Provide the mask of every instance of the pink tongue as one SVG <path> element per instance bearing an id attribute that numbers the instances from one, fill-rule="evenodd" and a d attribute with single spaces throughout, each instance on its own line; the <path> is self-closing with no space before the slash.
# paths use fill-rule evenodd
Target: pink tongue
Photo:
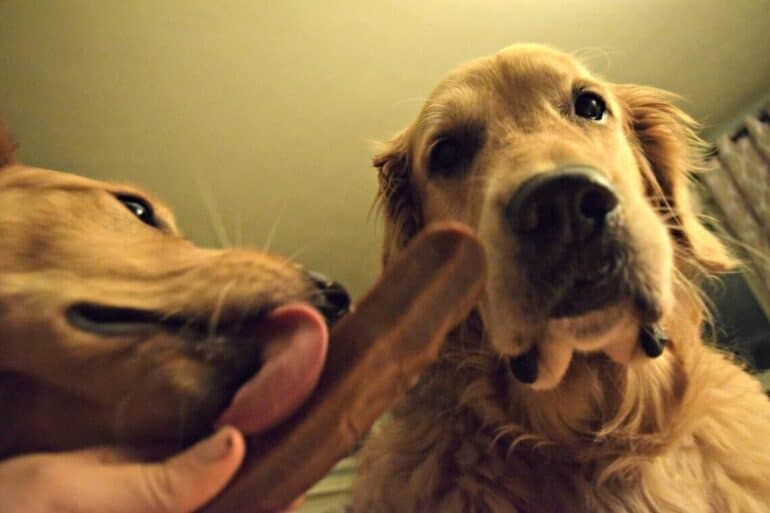
<path id="1" fill-rule="evenodd" d="M 328 331 L 322 316 L 310 306 L 302 304 L 292 304 L 275 309 L 260 328 L 260 343 L 265 345 L 263 366 L 256 375 L 244 384 L 235 395 L 230 405 L 218 419 L 216 426 L 232 425 L 246 434 L 255 434 L 265 431 L 283 421 L 305 401 L 317 383 L 325 361 L 328 343 Z"/>

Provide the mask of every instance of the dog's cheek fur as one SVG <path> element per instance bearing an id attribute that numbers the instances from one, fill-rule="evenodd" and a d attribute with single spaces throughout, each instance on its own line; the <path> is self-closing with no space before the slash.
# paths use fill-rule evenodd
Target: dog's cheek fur
<path id="1" fill-rule="evenodd" d="M 626 277 L 625 281 L 634 286 L 637 300 L 647 303 L 635 305 L 650 315 L 656 313 L 670 313 L 674 297 L 672 288 L 674 271 L 673 266 L 674 248 L 671 239 L 665 226 L 647 203 L 636 201 L 626 200 L 623 214 L 634 222 L 624 222 L 624 229 L 627 233 L 626 238 L 633 250 L 627 254 L 629 261 L 627 269 L 636 275 Z"/>
<path id="2" fill-rule="evenodd" d="M 144 441 L 158 438 L 165 439 L 176 436 L 186 440 L 194 439 L 204 434 L 226 404 L 228 396 L 234 390 L 225 384 L 232 381 L 232 377 L 222 375 L 223 370 L 182 353 L 177 344 L 148 343 L 135 356 L 135 366 L 138 372 L 144 371 L 143 377 L 114 404 L 114 435 L 117 440 L 132 441 Z"/>
<path id="3" fill-rule="evenodd" d="M 719 240 L 701 224 L 690 193 L 689 182 L 692 174 L 701 170 L 702 150 L 704 143 L 696 134 L 697 123 L 685 113 L 673 105 L 671 94 L 655 88 L 632 85 L 617 85 L 614 90 L 623 108 L 629 136 L 635 143 L 635 151 L 639 166 L 645 176 L 652 200 L 671 210 L 673 226 L 671 230 L 673 237 L 697 263 L 707 271 L 716 272 L 728 270 L 734 266 L 734 261 Z"/>

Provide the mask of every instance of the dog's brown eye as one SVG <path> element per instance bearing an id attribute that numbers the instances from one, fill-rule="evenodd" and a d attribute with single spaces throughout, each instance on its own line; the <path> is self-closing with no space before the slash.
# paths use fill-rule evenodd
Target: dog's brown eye
<path id="1" fill-rule="evenodd" d="M 481 129 L 474 125 L 456 127 L 451 133 L 437 139 L 430 148 L 428 156 L 428 167 L 431 175 L 450 177 L 457 176 L 469 167 L 477 153 L 483 145 L 483 133 Z"/>
<path id="2" fill-rule="evenodd" d="M 604 118 L 606 111 L 606 105 L 604 100 L 598 95 L 588 91 L 578 93 L 574 100 L 574 106 L 575 114 L 578 116 L 595 121 L 600 121 Z"/>
<path id="3" fill-rule="evenodd" d="M 158 224 L 152 207 L 143 199 L 138 197 L 127 195 L 116 195 L 117 199 L 131 212 L 140 220 L 147 225 L 158 228 Z"/>
<path id="4" fill-rule="evenodd" d="M 450 139 L 443 139 L 434 144 L 430 153 L 430 170 L 448 170 L 456 165 L 461 156 L 461 148 L 457 141 Z"/>

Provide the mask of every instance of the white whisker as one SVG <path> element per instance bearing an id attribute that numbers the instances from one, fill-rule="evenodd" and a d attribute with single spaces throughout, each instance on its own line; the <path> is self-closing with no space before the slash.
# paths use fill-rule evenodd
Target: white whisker
<path id="1" fill-rule="evenodd" d="M 235 247 L 239 247 L 243 246 L 243 218 L 240 210 L 236 213 L 236 217 L 234 225 L 234 241 Z"/>
<path id="2" fill-rule="evenodd" d="M 217 202 L 210 188 L 205 186 L 203 179 L 197 172 L 193 172 L 193 180 L 204 207 L 208 215 L 211 226 L 218 240 L 218 243 L 224 248 L 231 248 L 232 244 L 227 232 L 225 223 L 218 208 Z"/>
<path id="3" fill-rule="evenodd" d="M 225 284 L 219 292 L 215 306 L 209 319 L 208 328 L 208 335 L 210 339 L 214 339 L 216 336 L 216 330 L 219 324 L 228 292 L 236 285 L 237 281 L 235 280 L 231 280 Z"/>
<path id="4" fill-rule="evenodd" d="M 262 247 L 262 251 L 269 251 L 273 243 L 275 234 L 285 211 L 286 203 L 284 203 L 281 207 L 275 219 L 268 232 L 265 240 Z"/>

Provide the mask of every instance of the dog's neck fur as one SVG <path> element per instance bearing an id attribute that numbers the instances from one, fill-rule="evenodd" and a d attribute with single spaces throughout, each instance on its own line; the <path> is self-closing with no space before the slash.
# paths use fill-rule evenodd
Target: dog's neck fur
<path id="1" fill-rule="evenodd" d="M 361 480 L 357 488 L 356 511 L 511 511 L 512 506 L 520 513 L 589 512 L 600 513 L 669 511 L 679 513 L 701 511 L 710 513 L 764 511 L 770 497 L 770 459 L 763 441 L 756 437 L 770 419 L 766 398 L 755 380 L 699 340 L 703 306 L 694 287 L 685 283 L 677 288 L 676 309 L 669 317 L 677 322 L 665 323 L 671 340 L 662 357 L 621 366 L 599 356 L 583 356 L 574 361 L 564 381 L 554 390 L 539 393 L 512 379 L 478 330 L 461 325 L 448 340 L 442 356 L 393 413 L 393 422 L 365 447 Z M 751 455 L 757 460 L 749 465 L 735 454 Z"/>
<path id="2" fill-rule="evenodd" d="M 472 321 L 455 330 L 448 339 L 440 359 L 397 411 L 396 415 L 410 415 L 411 411 L 428 408 L 440 415 L 465 414 L 505 452 L 531 453 L 535 447 L 539 458 L 546 456 L 583 465 L 590 463 L 600 468 L 608 468 L 618 455 L 653 456 L 675 442 L 682 432 L 676 424 L 676 411 L 685 399 L 690 384 L 683 368 L 683 360 L 693 358 L 701 344 L 699 337 L 702 304 L 690 286 L 679 288 L 678 311 L 671 314 L 678 320 L 669 330 L 672 341 L 661 358 L 634 362 L 628 366 L 618 365 L 602 355 L 576 355 L 564 380 L 554 390 L 536 391 L 516 381 L 506 369 L 504 363 Z"/>

